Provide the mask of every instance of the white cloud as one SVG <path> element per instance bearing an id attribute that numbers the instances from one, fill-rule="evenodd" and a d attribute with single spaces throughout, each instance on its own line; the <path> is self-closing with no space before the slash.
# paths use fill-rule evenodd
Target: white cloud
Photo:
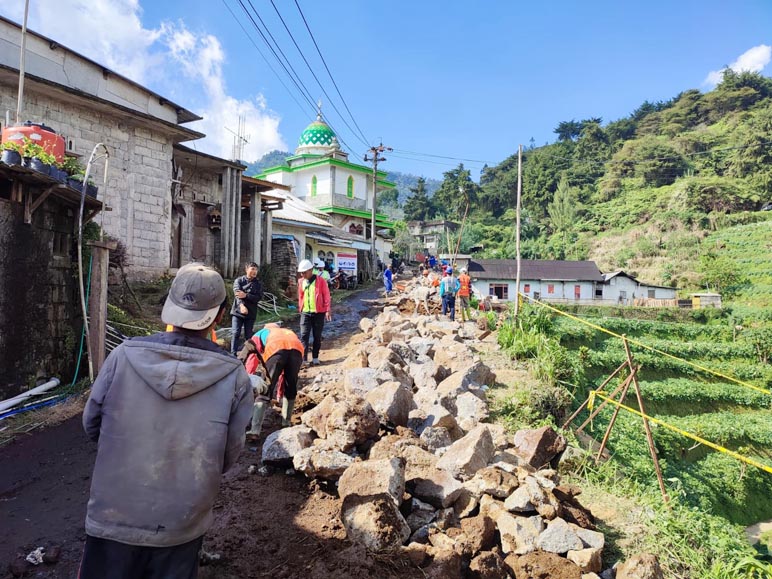
<path id="1" fill-rule="evenodd" d="M 286 149 L 286 145 L 279 132 L 280 117 L 268 108 L 263 96 L 258 94 L 246 99 L 238 99 L 228 94 L 223 72 L 226 55 L 220 42 L 214 35 L 190 31 L 183 21 L 162 23 L 158 29 L 145 28 L 141 22 L 142 10 L 138 0 L 37 0 L 30 3 L 29 27 L 131 79 L 144 84 L 204 117 L 203 121 L 187 125 L 207 134 L 207 139 L 194 145 L 200 150 L 227 158 L 231 156 L 233 136 L 225 127 L 237 129 L 239 114 L 246 117 L 246 133 L 250 135 L 250 142 L 245 148 L 243 158 L 253 161 L 272 149 Z M 9 17 L 21 22 L 24 2 L 18 2 L 9 7 Z"/>
<path id="2" fill-rule="evenodd" d="M 772 46 L 762 44 L 751 48 L 738 57 L 728 68 L 736 72 L 746 71 L 755 72 L 761 72 L 769 63 L 772 58 Z M 718 84 L 723 80 L 724 69 L 709 72 L 704 82 L 705 85 L 714 86 Z"/>

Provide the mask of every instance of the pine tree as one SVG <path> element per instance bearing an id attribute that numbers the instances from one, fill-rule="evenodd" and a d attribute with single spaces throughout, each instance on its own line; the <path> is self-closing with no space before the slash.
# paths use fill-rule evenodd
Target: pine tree
<path id="1" fill-rule="evenodd" d="M 578 202 L 574 190 L 568 184 L 567 180 L 564 176 L 560 182 L 555 193 L 553 200 L 546 209 L 548 213 L 552 230 L 556 233 L 561 234 L 562 240 L 562 252 L 565 257 L 567 252 L 568 242 L 568 235 L 573 229 L 577 213 L 577 206 Z"/>
<path id="2" fill-rule="evenodd" d="M 426 183 L 424 177 L 419 177 L 415 187 L 410 187 L 411 196 L 407 198 L 404 207 L 405 220 L 410 221 L 425 221 L 429 220 L 433 217 L 435 212 L 434 208 L 426 190 Z"/>

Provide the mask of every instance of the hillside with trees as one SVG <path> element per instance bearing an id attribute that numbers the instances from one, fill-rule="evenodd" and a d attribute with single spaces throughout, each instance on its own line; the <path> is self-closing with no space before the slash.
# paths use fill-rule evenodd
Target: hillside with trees
<path id="1" fill-rule="evenodd" d="M 772 212 L 767 210 L 772 199 L 772 79 L 756 73 L 727 70 L 721 83 L 713 91 L 686 90 L 666 102 L 644 102 L 629 116 L 605 124 L 600 117 L 560 122 L 555 129 L 556 142 L 540 147 L 529 147 L 523 153 L 523 257 L 549 259 L 595 259 L 603 271 L 623 269 L 647 281 L 686 289 L 711 288 L 745 298 L 750 304 L 772 306 L 772 272 L 772 234 Z M 514 257 L 514 214 L 517 174 L 517 153 L 495 166 L 484 168 L 479 184 L 472 181 L 463 164 L 448 172 L 433 199 L 428 202 L 417 189 L 405 204 L 406 216 L 444 217 L 461 221 L 466 206 L 458 192 L 462 188 L 471 206 L 461 245 L 462 250 L 483 245 L 482 257 Z M 742 239 L 745 245 L 742 251 L 723 251 Z"/>

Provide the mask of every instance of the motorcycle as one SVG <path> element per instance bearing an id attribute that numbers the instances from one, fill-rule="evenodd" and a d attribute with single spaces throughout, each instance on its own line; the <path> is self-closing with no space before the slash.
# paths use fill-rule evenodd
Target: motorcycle
<path id="1" fill-rule="evenodd" d="M 341 289 L 348 289 L 350 290 L 355 289 L 357 282 L 356 276 L 348 276 L 345 272 L 341 270 L 336 273 L 330 280 L 330 284 L 332 288 L 336 290 Z"/>

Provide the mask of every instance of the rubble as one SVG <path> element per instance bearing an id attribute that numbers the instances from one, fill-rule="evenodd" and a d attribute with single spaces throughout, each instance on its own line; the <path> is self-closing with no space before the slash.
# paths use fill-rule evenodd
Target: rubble
<path id="1" fill-rule="evenodd" d="M 262 447 L 262 463 L 280 465 L 291 463 L 295 455 L 313 444 L 314 436 L 312 430 L 304 426 L 299 425 L 278 430 L 268 435 Z"/>
<path id="2" fill-rule="evenodd" d="M 310 388 L 301 424 L 289 438 L 303 436 L 292 455 L 295 469 L 313 478 L 338 479 L 342 523 L 350 540 L 374 552 L 400 551 L 428 577 L 453 578 L 544 577 L 574 579 L 600 572 L 605 538 L 595 530 L 592 514 L 579 503 L 580 488 L 562 484 L 558 472 L 551 469 L 566 446 L 565 439 L 550 427 L 521 430 L 511 437 L 502 426 L 485 423 L 490 415 L 485 390 L 497 380 L 494 373 L 473 350 L 478 337 L 485 332 L 432 316 L 412 315 L 416 308 L 412 298 L 399 295 L 387 298 L 383 312 L 373 320 L 361 319 L 362 341 L 344 363 L 345 373 L 317 378 Z"/>

